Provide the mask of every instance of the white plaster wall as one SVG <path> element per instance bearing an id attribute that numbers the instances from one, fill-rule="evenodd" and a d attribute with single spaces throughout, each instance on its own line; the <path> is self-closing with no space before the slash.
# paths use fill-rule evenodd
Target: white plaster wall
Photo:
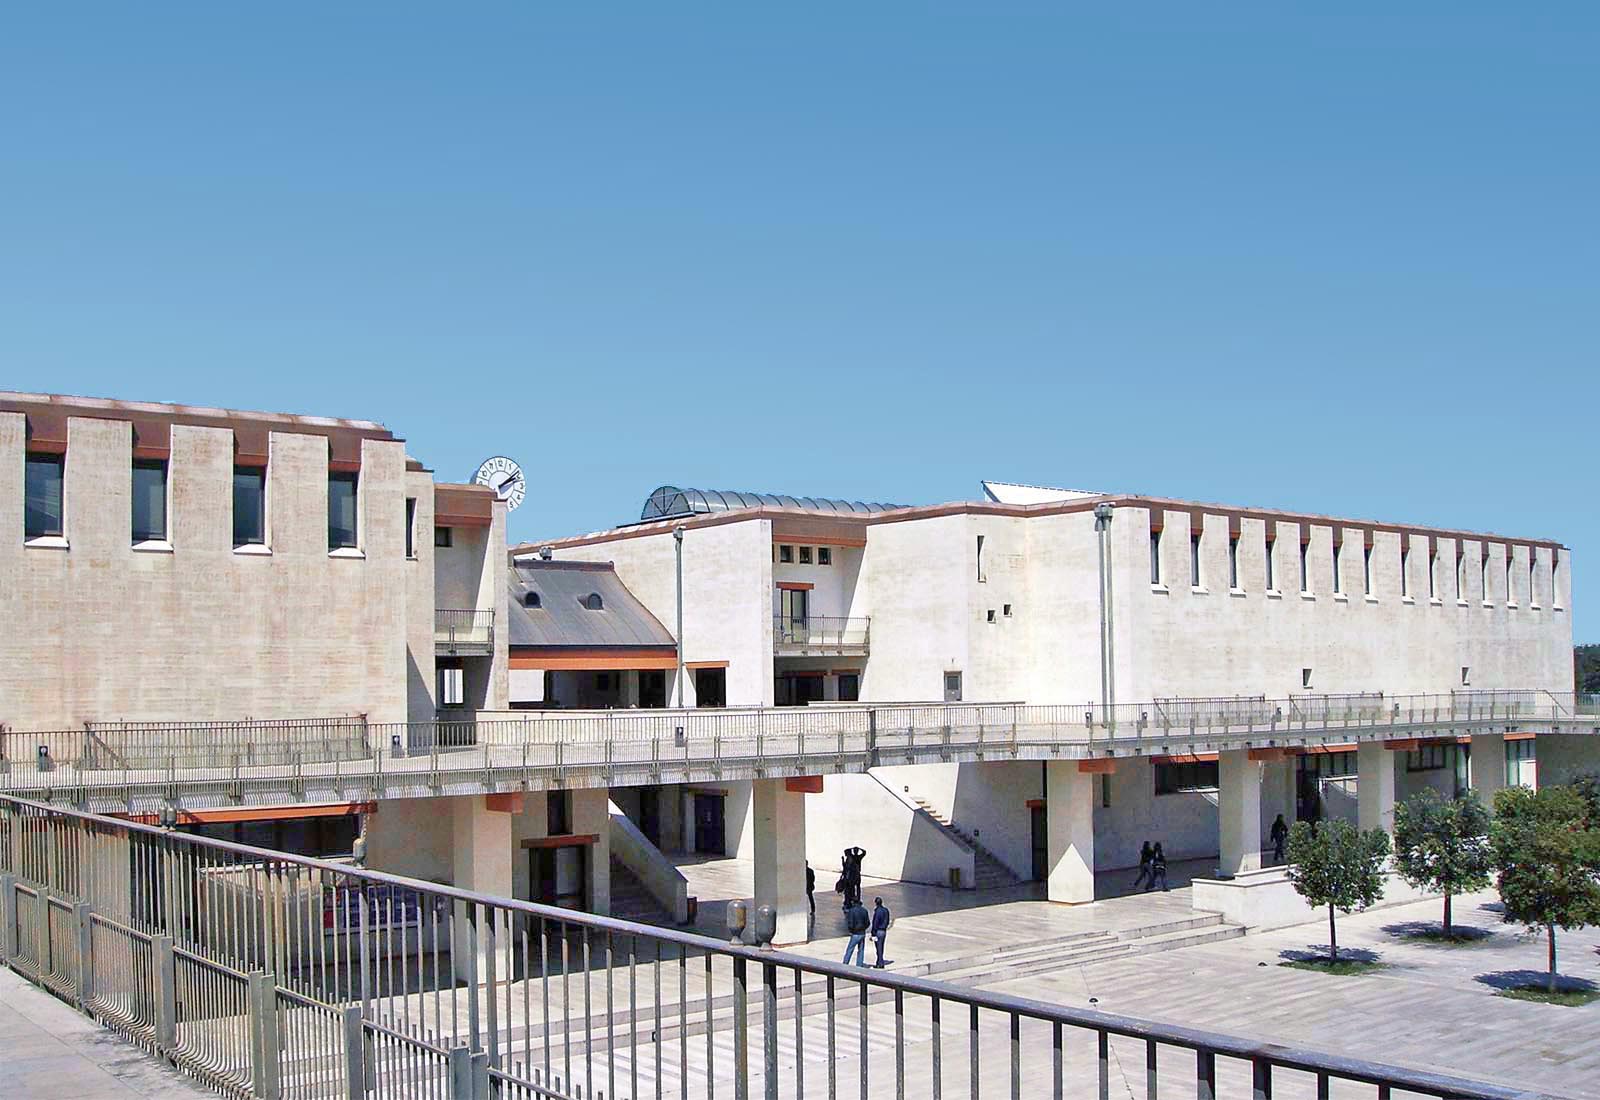
<path id="1" fill-rule="evenodd" d="M 1097 871 L 1137 866 L 1143 841 L 1160 842 L 1169 861 L 1214 857 L 1219 852 L 1219 821 L 1216 791 L 1190 792 L 1155 795 L 1152 761 L 1147 757 L 1119 758 L 1115 772 L 1110 775 L 1111 807 L 1103 806 L 1100 776 L 1095 781 L 1095 864 Z"/>
<path id="2" fill-rule="evenodd" d="M 1540 787 L 1568 784 L 1581 775 L 1600 774 L 1600 737 L 1589 735 L 1560 735 L 1542 734 L 1537 737 L 1537 777 Z"/>
<path id="3" fill-rule="evenodd" d="M 817 893 L 822 896 L 831 892 L 841 867 L 841 855 L 845 848 L 860 846 L 868 851 L 862 869 L 866 876 L 947 886 L 950 867 L 960 868 L 963 882 L 972 883 L 974 871 L 970 850 L 956 844 L 933 822 L 912 810 L 869 774 L 825 775 L 823 793 L 807 796 L 807 860 L 817 874 Z"/>
<path id="4" fill-rule="evenodd" d="M 727 660 L 727 703 L 731 705 L 773 705 L 772 541 L 770 520 L 753 520 L 687 530 L 684 541 L 684 662 Z M 658 534 L 556 550 L 558 560 L 613 561 L 619 578 L 670 632 L 676 629 L 675 544 L 669 529 Z M 694 705 L 692 674 L 683 694 L 687 705 Z"/>
<path id="5" fill-rule="evenodd" d="M 415 500 L 413 523 L 413 557 L 405 562 L 407 712 L 410 721 L 430 721 L 436 716 L 435 646 L 434 637 L 435 622 L 434 505 L 434 487 L 431 476 L 423 471 L 407 471 L 405 475 L 405 496 Z"/>
<path id="6" fill-rule="evenodd" d="M 67 551 L 23 546 L 24 416 L 0 412 L 0 590 L 1 719 L 18 729 L 69 728 L 91 721 L 281 718 L 366 714 L 374 721 L 404 721 L 408 713 L 408 564 L 404 555 L 405 455 L 399 441 L 364 441 L 359 493 L 361 558 L 329 557 L 327 542 L 328 441 L 321 436 L 274 432 L 269 441 L 268 512 L 270 555 L 236 554 L 232 545 L 233 434 L 225 429 L 176 425 L 171 430 L 169 553 L 133 552 L 130 537 L 132 437 L 127 421 L 70 418 L 65 475 Z"/>
<path id="7" fill-rule="evenodd" d="M 451 798 L 416 798 L 412 799 L 386 799 L 377 803 L 377 810 L 366 818 L 367 865 L 372 869 L 438 883 L 451 883 L 453 874 L 452 821 Z"/>
<path id="8" fill-rule="evenodd" d="M 796 544 L 791 545 L 812 545 L 813 562 L 809 564 L 778 562 L 775 546 L 772 558 L 772 578 L 774 583 L 771 613 L 776 614 L 778 610 L 776 583 L 781 582 L 809 583 L 813 585 L 808 596 L 808 612 L 814 616 L 845 617 L 866 615 L 864 593 L 858 593 L 857 588 L 863 562 L 863 549 L 847 547 L 831 547 L 832 565 L 824 566 L 815 563 L 817 544 Z"/>
<path id="9" fill-rule="evenodd" d="M 943 699 L 943 672 L 962 671 L 965 699 L 985 698 L 982 686 L 968 674 L 971 606 L 966 597 L 969 576 L 975 571 L 974 550 L 969 546 L 966 516 L 950 516 L 920 521 L 880 524 L 870 528 L 862 569 L 871 595 L 871 650 L 860 687 L 863 701 L 926 701 Z"/>

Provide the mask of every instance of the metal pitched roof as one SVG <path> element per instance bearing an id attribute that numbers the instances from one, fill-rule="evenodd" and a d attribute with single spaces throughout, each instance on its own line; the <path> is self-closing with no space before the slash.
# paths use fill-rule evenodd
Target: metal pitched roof
<path id="1" fill-rule="evenodd" d="M 621 581 L 610 563 L 531 560 L 515 560 L 508 572 L 509 646 L 638 647 L 674 646 L 676 640 Z M 601 610 L 590 610 L 583 601 L 591 595 L 600 595 Z M 526 606 L 526 595 L 531 592 L 539 594 L 539 607 Z"/>

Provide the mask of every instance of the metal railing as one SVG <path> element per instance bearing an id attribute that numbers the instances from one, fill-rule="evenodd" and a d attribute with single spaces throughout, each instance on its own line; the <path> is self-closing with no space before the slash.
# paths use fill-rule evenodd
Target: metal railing
<path id="1" fill-rule="evenodd" d="M 803 617 L 779 616 L 774 617 L 774 651 L 779 654 L 867 654 L 869 647 L 870 617 L 842 617 L 811 615 Z"/>
<path id="2" fill-rule="evenodd" d="M 1039 760 L 1170 753 L 1508 732 L 1600 733 L 1600 702 L 1589 697 L 1528 691 L 1403 696 L 1341 695 L 1159 701 L 1102 708 L 1094 704 L 1027 705 L 1018 703 L 830 704 L 807 707 L 478 712 L 456 722 L 364 723 L 364 744 L 354 721 L 189 724 L 178 729 L 120 730 L 127 742 L 110 743 L 104 730 L 0 731 L 0 789 L 89 808 L 120 809 L 354 800 L 536 789 L 565 785 L 597 786 L 857 772 L 877 765 L 1002 759 Z"/>
<path id="3" fill-rule="evenodd" d="M 435 648 L 451 653 L 488 652 L 493 648 L 494 609 L 436 609 L 435 614 Z"/>
<path id="4" fill-rule="evenodd" d="M 303 1097 L 574 1098 L 858 1096 L 1021 1096 L 1112 1095 L 1113 1075 L 1142 1062 L 1147 1100 L 1182 1084 L 1202 1100 L 1228 1095 L 1370 1095 L 1386 1100 L 1396 1091 L 1459 1100 L 1528 1100 L 1528 1091 L 792 955 L 74 812 L 0 796 L 0 960 L 139 1045 L 229 1095 L 274 1100 Z"/>

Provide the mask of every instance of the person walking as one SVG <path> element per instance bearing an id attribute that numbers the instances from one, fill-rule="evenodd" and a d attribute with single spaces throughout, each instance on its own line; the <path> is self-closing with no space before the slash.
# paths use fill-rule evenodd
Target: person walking
<path id="1" fill-rule="evenodd" d="M 876 897 L 874 908 L 871 916 L 870 933 L 875 943 L 876 957 L 875 968 L 882 969 L 886 966 L 884 955 L 886 936 L 893 919 L 890 911 L 885 905 L 882 897 Z"/>
<path id="2" fill-rule="evenodd" d="M 813 918 L 816 912 L 814 896 L 816 876 L 814 871 L 807 862 L 805 872 L 805 887 L 810 914 Z"/>
<path id="3" fill-rule="evenodd" d="M 1149 889 L 1153 889 L 1158 886 L 1163 891 L 1169 890 L 1167 875 L 1167 861 L 1161 843 L 1157 842 L 1154 847 L 1151 865 L 1152 871 Z"/>
<path id="4" fill-rule="evenodd" d="M 852 953 L 856 955 L 857 965 L 865 968 L 865 939 L 871 925 L 871 919 L 865 907 L 858 901 L 845 912 L 846 925 L 849 937 L 842 962 L 849 966 Z"/>
<path id="5" fill-rule="evenodd" d="M 1278 864 L 1285 860 L 1285 847 L 1289 829 L 1282 813 L 1279 813 L 1270 828 L 1269 836 L 1273 846 L 1273 861 Z"/>
<path id="6" fill-rule="evenodd" d="M 1140 886 L 1148 883 L 1150 879 L 1153 853 L 1151 842 L 1147 840 L 1143 842 L 1140 855 L 1138 875 L 1133 884 L 1133 889 L 1138 890 Z"/>

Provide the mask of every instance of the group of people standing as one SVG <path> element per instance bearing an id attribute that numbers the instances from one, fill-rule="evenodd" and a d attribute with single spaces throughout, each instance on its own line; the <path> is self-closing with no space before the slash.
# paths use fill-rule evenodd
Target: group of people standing
<path id="1" fill-rule="evenodd" d="M 892 914 L 881 897 L 875 897 L 873 909 L 869 912 L 863 904 L 861 891 L 862 863 L 867 853 L 865 849 L 854 847 L 844 850 L 841 861 L 841 873 L 834 890 L 842 896 L 842 908 L 849 938 L 842 962 L 849 964 L 853 954 L 859 966 L 865 966 L 865 941 L 869 935 L 873 940 L 876 950 L 875 968 L 884 968 L 889 960 L 884 956 L 887 933 L 893 921 Z M 806 890 L 811 918 L 815 918 L 815 870 L 806 865 Z"/>
<path id="2" fill-rule="evenodd" d="M 1167 860 L 1160 842 L 1153 844 L 1147 840 L 1142 844 L 1138 874 L 1133 885 L 1137 890 L 1142 884 L 1146 893 L 1159 887 L 1163 892 L 1169 889 L 1168 881 Z"/>

